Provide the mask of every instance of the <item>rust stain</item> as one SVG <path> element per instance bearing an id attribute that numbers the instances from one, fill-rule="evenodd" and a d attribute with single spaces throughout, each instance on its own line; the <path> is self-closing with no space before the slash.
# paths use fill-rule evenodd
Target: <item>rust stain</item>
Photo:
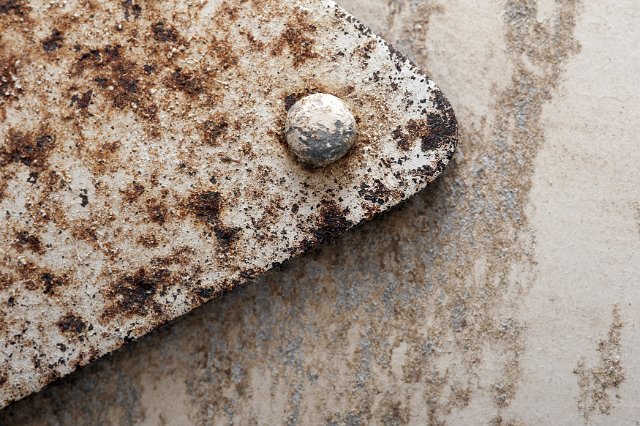
<path id="1" fill-rule="evenodd" d="M 303 64 L 310 59 L 316 58 L 317 54 L 314 49 L 315 41 L 314 34 L 316 30 L 316 26 L 310 19 L 305 11 L 296 10 L 292 18 L 285 24 L 285 28 L 281 35 L 279 40 L 272 50 L 272 55 L 282 55 L 285 50 L 292 56 L 293 66 L 297 67 Z"/>
<path id="2" fill-rule="evenodd" d="M 57 29 L 53 29 L 51 35 L 42 42 L 43 49 L 47 52 L 53 52 L 61 47 L 64 40 L 63 34 Z"/>
<path id="3" fill-rule="evenodd" d="M 214 146 L 217 145 L 218 139 L 226 133 L 229 127 L 229 124 L 227 115 L 223 113 L 215 113 L 214 116 L 204 122 L 202 126 L 203 135 L 202 139 L 206 144 Z"/>
<path id="4" fill-rule="evenodd" d="M 16 235 L 16 243 L 18 251 L 21 251 L 25 249 L 28 249 L 39 254 L 43 254 L 43 249 L 41 240 L 37 236 L 30 234 L 26 231 L 19 231 Z"/>
<path id="5" fill-rule="evenodd" d="M 136 315 L 143 316 L 147 315 L 151 309 L 157 312 L 161 309 L 154 299 L 155 293 L 162 293 L 172 282 L 171 274 L 169 270 L 162 268 L 151 270 L 141 268 L 133 274 L 126 274 L 119 278 L 107 288 L 105 295 L 109 301 L 102 315 L 105 322 L 109 322 L 113 317 L 132 316 Z"/>
<path id="6" fill-rule="evenodd" d="M 56 324 L 62 334 L 73 336 L 77 336 L 84 332 L 87 328 L 87 326 L 83 320 L 79 317 L 71 313 L 68 313 L 61 318 Z"/>

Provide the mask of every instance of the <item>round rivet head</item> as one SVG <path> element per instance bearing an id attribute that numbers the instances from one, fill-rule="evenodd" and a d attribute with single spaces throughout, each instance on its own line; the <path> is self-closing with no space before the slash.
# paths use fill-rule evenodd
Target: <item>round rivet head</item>
<path id="1" fill-rule="evenodd" d="M 288 112 L 285 129 L 286 139 L 290 148 L 302 162 L 318 167 L 325 166 L 338 160 L 344 156 L 353 145 L 357 133 L 355 118 L 343 101 L 332 95 L 319 93 L 306 96 L 295 103 Z"/>

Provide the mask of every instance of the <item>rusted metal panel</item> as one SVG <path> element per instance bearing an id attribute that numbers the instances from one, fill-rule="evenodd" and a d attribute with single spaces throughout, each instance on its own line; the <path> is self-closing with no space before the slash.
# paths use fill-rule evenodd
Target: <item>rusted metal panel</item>
<path id="1" fill-rule="evenodd" d="M 457 140 L 456 121 L 451 107 L 432 81 L 360 23 L 329 0 L 284 1 L 242 0 L 189 2 L 81 1 L 52 2 L 0 1 L 0 366 L 0 407 L 23 396 L 267 270 L 402 201 L 438 177 L 452 156 Z M 308 168 L 289 153 L 282 133 L 287 111 L 302 95 L 321 91 L 340 97 L 354 113 L 359 131 L 354 147 L 343 159 L 323 169 Z"/>

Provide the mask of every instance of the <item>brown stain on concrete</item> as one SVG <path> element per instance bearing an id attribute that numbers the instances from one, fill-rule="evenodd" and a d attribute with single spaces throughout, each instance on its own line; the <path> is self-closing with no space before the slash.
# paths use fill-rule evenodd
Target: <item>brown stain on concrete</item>
<path id="1" fill-rule="evenodd" d="M 618 388 L 625 380 L 625 371 L 622 363 L 621 352 L 621 334 L 624 323 L 621 318 L 619 306 L 614 306 L 612 312 L 612 322 L 606 340 L 600 341 L 597 348 L 598 356 L 598 363 L 590 367 L 584 357 L 578 362 L 574 373 L 577 377 L 580 390 L 578 402 L 578 408 L 584 419 L 588 423 L 595 414 L 609 415 L 614 405 L 612 397 L 619 398 Z"/>

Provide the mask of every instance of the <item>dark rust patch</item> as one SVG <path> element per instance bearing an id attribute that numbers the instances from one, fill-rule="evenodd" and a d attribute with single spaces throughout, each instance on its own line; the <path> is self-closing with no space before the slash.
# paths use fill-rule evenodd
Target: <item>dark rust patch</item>
<path id="1" fill-rule="evenodd" d="M 431 132 L 426 135 L 421 137 L 421 150 L 426 151 L 433 150 L 438 148 L 445 144 L 449 143 L 449 139 L 457 137 L 457 123 L 454 114 L 442 114 L 430 113 L 427 119 Z"/>
<path id="2" fill-rule="evenodd" d="M 431 146 L 432 142 L 437 140 L 441 136 L 434 132 L 430 125 L 431 117 L 428 119 L 412 119 L 407 122 L 406 129 L 411 140 L 419 139 L 421 142 L 422 150 L 424 151 L 428 150 L 424 146 Z"/>
<path id="3" fill-rule="evenodd" d="M 154 248 L 158 246 L 159 245 L 157 237 L 152 233 L 148 233 L 139 237 L 137 241 L 138 243 L 139 244 L 146 248 Z"/>
<path id="4" fill-rule="evenodd" d="M 39 254 L 41 254 L 44 252 L 41 241 L 37 236 L 30 233 L 26 231 L 20 231 L 16 233 L 16 248 L 20 251 L 27 249 Z"/>
<path id="5" fill-rule="evenodd" d="M 198 219 L 213 227 L 214 232 L 220 244 L 224 245 L 228 245 L 233 242 L 237 234 L 240 230 L 237 228 L 232 228 L 224 226 L 220 218 L 222 203 L 222 196 L 219 192 L 213 191 L 204 191 L 206 192 L 194 193 L 189 197 L 185 204 L 187 209 Z"/>
<path id="6" fill-rule="evenodd" d="M 86 109 L 90 105 L 93 93 L 92 89 L 85 92 L 80 96 L 76 95 L 73 95 L 71 99 L 72 103 L 76 105 L 79 109 Z"/>
<path id="7" fill-rule="evenodd" d="M 81 200 L 81 207 L 86 207 L 89 203 L 89 199 L 85 189 L 79 195 L 79 196 Z"/>
<path id="8" fill-rule="evenodd" d="M 4 1 L 0 1 L 0 14 L 13 14 L 21 16 L 25 15 L 27 6 L 24 0 L 8 0 Z"/>
<path id="9" fill-rule="evenodd" d="M 407 123 L 404 130 L 401 126 L 396 127 L 392 133 L 393 138 L 402 150 L 407 151 L 412 148 L 414 141 L 419 140 L 420 142 L 422 151 L 429 151 L 438 149 L 444 145 L 450 143 L 450 138 L 457 138 L 457 123 L 455 117 L 452 112 L 445 111 L 441 113 L 428 113 L 424 119 L 410 119 Z"/>
<path id="10" fill-rule="evenodd" d="M 130 204 L 137 200 L 145 191 L 145 187 L 138 182 L 134 181 L 127 186 L 122 192 L 123 201 Z"/>
<path id="11" fill-rule="evenodd" d="M 40 291 L 47 295 L 55 295 L 58 289 L 67 287 L 70 283 L 67 276 L 55 274 L 49 270 L 38 266 L 32 263 L 28 263 L 20 267 L 18 271 L 24 281 L 24 287 L 31 291 Z"/>
<path id="12" fill-rule="evenodd" d="M 125 0 L 122 2 L 122 6 L 124 13 L 125 20 L 129 20 L 130 16 L 133 14 L 134 19 L 140 18 L 142 11 L 142 7 L 138 4 L 134 4 L 133 0 Z"/>
<path id="13" fill-rule="evenodd" d="M 34 134 L 17 131 L 10 129 L 6 143 L 0 150 L 0 165 L 5 166 L 11 163 L 20 163 L 27 166 L 37 168 L 42 168 L 47 162 L 48 156 L 55 145 L 55 137 L 49 133 L 44 131 Z"/>
<path id="14" fill-rule="evenodd" d="M 56 289 L 64 287 L 67 284 L 66 277 L 59 277 L 53 274 L 48 272 L 43 272 L 40 276 L 41 285 L 45 294 L 51 294 L 55 293 Z"/>
<path id="15" fill-rule="evenodd" d="M 300 98 L 299 94 L 294 93 L 286 96 L 284 102 L 285 106 L 285 110 L 288 112 L 295 104 Z"/>
<path id="16" fill-rule="evenodd" d="M 160 225 L 164 224 L 167 218 L 168 214 L 168 210 L 166 206 L 162 203 L 156 200 L 147 200 L 147 212 L 149 217 L 151 221 Z"/>
<path id="17" fill-rule="evenodd" d="M 52 31 L 51 35 L 42 42 L 43 49 L 47 52 L 53 52 L 61 47 L 64 40 L 63 34 L 59 30 L 54 28 Z"/>
<path id="18" fill-rule="evenodd" d="M 415 140 L 421 140 L 424 147 L 424 141 L 429 140 L 432 133 L 428 119 L 412 119 L 407 122 L 404 132 L 401 126 L 399 126 L 393 131 L 392 136 L 402 150 L 407 151 L 411 149 Z M 434 137 L 438 137 L 437 133 Z"/>
<path id="19" fill-rule="evenodd" d="M 316 220 L 316 228 L 313 232 L 317 245 L 332 239 L 340 235 L 353 226 L 352 222 L 346 218 L 347 211 L 343 211 L 335 203 L 325 203 L 322 207 L 319 215 Z"/>
<path id="20" fill-rule="evenodd" d="M 12 285 L 14 281 L 12 277 L 4 272 L 0 272 L 0 290 L 4 290 L 8 288 Z M 11 305 L 14 303 L 8 303 Z"/>
<path id="21" fill-rule="evenodd" d="M 441 90 L 435 90 L 432 94 L 432 101 L 435 106 L 442 113 L 428 113 L 427 118 L 431 130 L 431 134 L 423 138 L 421 146 L 423 151 L 434 149 L 448 143 L 452 140 L 457 141 L 458 134 L 457 131 L 458 126 L 456 117 L 449 101 L 445 97 Z"/>
<path id="22" fill-rule="evenodd" d="M 159 21 L 152 25 L 152 30 L 154 39 L 159 42 L 168 43 L 175 43 L 178 39 L 178 33 L 176 29 L 172 26 L 167 24 L 163 21 Z"/>
<path id="23" fill-rule="evenodd" d="M 81 317 L 71 313 L 68 313 L 60 319 L 56 324 L 62 334 L 74 336 L 83 333 L 87 328 L 86 324 Z"/>
<path id="24" fill-rule="evenodd" d="M 197 95 L 204 92 L 204 86 L 201 78 L 192 72 L 183 70 L 179 68 L 172 73 L 170 77 L 165 80 L 165 84 L 169 87 L 183 92 L 189 95 Z"/>
<path id="25" fill-rule="evenodd" d="M 156 269 L 149 271 L 144 268 L 140 268 L 134 273 L 124 275 L 108 286 L 104 293 L 107 302 L 107 306 L 102 315 L 102 318 L 107 321 L 124 316 L 128 317 L 136 315 L 141 316 L 145 316 L 151 311 L 155 311 L 159 310 L 159 305 L 155 302 L 154 298 L 156 294 L 162 294 L 168 286 L 172 285 L 171 273 L 168 269 L 162 268 Z"/>

